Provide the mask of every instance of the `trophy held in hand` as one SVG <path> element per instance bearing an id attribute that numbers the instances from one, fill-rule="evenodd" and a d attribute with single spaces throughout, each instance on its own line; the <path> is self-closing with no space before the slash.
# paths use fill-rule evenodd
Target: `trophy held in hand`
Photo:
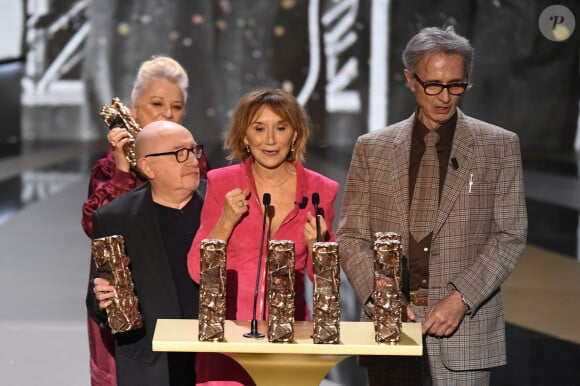
<path id="1" fill-rule="evenodd" d="M 91 253 L 97 269 L 98 276 L 109 281 L 114 288 L 115 296 L 112 303 L 106 309 L 109 326 L 113 334 L 124 332 L 140 328 L 143 326 L 141 315 L 138 309 L 138 299 L 134 292 L 134 285 L 129 267 L 130 260 L 125 251 L 125 245 L 123 236 L 119 235 L 114 235 L 92 240 L 91 247 Z"/>
<path id="2" fill-rule="evenodd" d="M 118 127 L 124 128 L 127 130 L 129 138 L 129 143 L 124 148 L 125 157 L 129 162 L 132 168 L 136 167 L 137 162 L 135 150 L 135 140 L 137 135 L 141 130 L 141 128 L 134 119 L 130 109 L 119 100 L 118 96 L 112 99 L 111 105 L 104 104 L 100 111 L 100 115 L 103 119 L 106 125 L 111 129 Z"/>

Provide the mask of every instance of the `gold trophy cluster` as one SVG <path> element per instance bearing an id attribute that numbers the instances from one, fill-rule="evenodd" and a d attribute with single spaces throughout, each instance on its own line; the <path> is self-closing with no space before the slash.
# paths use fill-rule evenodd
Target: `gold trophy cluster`
<path id="1" fill-rule="evenodd" d="M 372 296 L 374 303 L 374 321 L 375 341 L 379 343 L 395 343 L 400 341 L 402 332 L 402 255 L 400 235 L 392 232 L 380 232 L 375 234 L 374 243 L 374 290 Z M 267 269 L 268 327 L 267 337 L 270 342 L 290 342 L 294 339 L 295 254 L 293 241 L 285 240 L 273 240 L 268 242 Z M 311 336 L 315 344 L 337 344 L 340 340 L 340 271 L 338 247 L 337 242 L 316 242 L 313 247 L 312 255 L 314 276 L 313 288 L 313 332 Z M 201 269 L 199 323 L 199 341 L 224 341 L 226 281 L 226 242 L 219 240 L 203 240 L 201 246 Z"/>
<path id="2" fill-rule="evenodd" d="M 373 292 L 375 341 L 381 343 L 395 343 L 400 341 L 402 333 L 402 256 L 400 235 L 390 232 L 375 233 L 374 244 L 374 288 Z M 142 327 L 141 316 L 138 309 L 138 299 L 134 293 L 134 286 L 122 236 L 117 235 L 94 239 L 91 246 L 92 254 L 99 276 L 109 280 L 115 288 L 115 298 L 107 310 L 109 324 L 113 333 L 123 332 Z M 268 244 L 267 264 L 268 338 L 270 342 L 290 342 L 294 340 L 295 284 L 295 246 L 292 240 L 271 240 Z M 337 344 L 340 340 L 340 272 L 338 244 L 334 242 L 315 242 L 312 253 L 314 278 L 313 287 L 313 342 L 317 344 Z M 198 340 L 203 341 L 223 341 L 226 314 L 227 262 L 227 244 L 224 240 L 204 239 L 201 244 L 201 268 Z"/>
<path id="3" fill-rule="evenodd" d="M 290 342 L 294 340 L 295 286 L 295 243 L 289 240 L 272 240 L 268 242 L 267 265 L 267 274 L 268 324 L 267 336 L 269 342 Z M 339 303 L 340 271 L 338 257 L 338 245 L 333 242 L 316 242 L 313 249 L 314 289 L 313 301 L 314 309 L 313 332 L 312 336 L 314 343 L 338 343 L 340 328 L 340 307 Z M 224 335 L 226 284 L 227 280 L 226 263 L 226 242 L 219 240 L 206 239 L 201 242 L 201 265 L 199 327 L 198 340 L 203 341 L 223 341 Z"/>

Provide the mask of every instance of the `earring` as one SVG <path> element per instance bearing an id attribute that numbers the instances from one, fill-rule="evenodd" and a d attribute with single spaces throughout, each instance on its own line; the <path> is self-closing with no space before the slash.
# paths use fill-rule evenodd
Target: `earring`
<path id="1" fill-rule="evenodd" d="M 290 151 L 293 152 L 295 152 L 295 140 L 292 141 L 292 142 Z"/>
<path id="2" fill-rule="evenodd" d="M 246 151 L 249 155 L 251 153 L 249 145 L 246 145 Z"/>

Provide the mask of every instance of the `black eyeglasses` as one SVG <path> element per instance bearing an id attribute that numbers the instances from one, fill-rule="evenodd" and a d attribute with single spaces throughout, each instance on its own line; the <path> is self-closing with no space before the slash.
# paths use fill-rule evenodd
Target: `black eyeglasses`
<path id="1" fill-rule="evenodd" d="M 145 155 L 145 157 L 152 157 L 168 155 L 174 155 L 177 162 L 179 163 L 183 163 L 187 161 L 191 152 L 197 160 L 201 159 L 203 152 L 203 145 L 195 145 L 190 148 L 182 148 L 175 151 L 156 153 Z"/>
<path id="2" fill-rule="evenodd" d="M 448 90 L 449 94 L 454 95 L 461 95 L 468 89 L 472 86 L 466 82 L 459 82 L 446 84 L 442 84 L 437 82 L 424 82 L 416 75 L 418 74 L 413 74 L 414 79 L 418 81 L 422 86 L 426 95 L 434 96 L 440 94 L 444 88 Z"/>

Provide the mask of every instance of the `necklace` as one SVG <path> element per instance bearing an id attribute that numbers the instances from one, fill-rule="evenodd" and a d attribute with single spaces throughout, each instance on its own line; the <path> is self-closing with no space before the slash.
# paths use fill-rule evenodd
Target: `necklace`
<path id="1" fill-rule="evenodd" d="M 260 184 L 261 185 L 267 188 L 277 188 L 283 185 L 288 181 L 292 174 L 288 171 L 285 166 L 284 170 L 286 171 L 286 176 L 281 182 L 277 184 L 271 185 L 264 183 L 264 180 L 260 177 L 258 175 L 255 171 L 253 171 L 254 177 Z"/>
<path id="2" fill-rule="evenodd" d="M 290 177 L 289 174 L 281 183 L 273 185 L 269 185 L 262 182 L 258 177 L 258 180 L 260 180 L 260 185 L 261 185 L 268 188 L 276 188 L 281 186 L 287 182 Z"/>

